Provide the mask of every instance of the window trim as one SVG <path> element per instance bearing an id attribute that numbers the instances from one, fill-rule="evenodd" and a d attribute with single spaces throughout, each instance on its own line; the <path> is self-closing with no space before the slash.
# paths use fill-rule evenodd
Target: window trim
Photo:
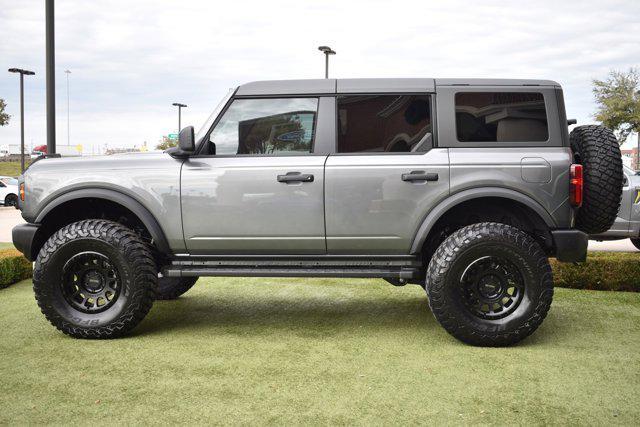
<path id="1" fill-rule="evenodd" d="M 332 156 L 388 156 L 407 155 L 418 156 L 427 154 L 433 149 L 438 147 L 437 142 L 436 119 L 436 107 L 435 103 L 436 97 L 434 92 L 372 92 L 350 93 L 337 93 L 335 96 L 335 138 Z M 432 137 L 432 143 L 431 148 L 426 151 L 420 152 L 346 152 L 342 153 L 338 151 L 339 113 L 338 98 L 342 96 L 429 96 L 429 107 L 431 111 Z"/>
<path id="2" fill-rule="evenodd" d="M 500 90 L 492 91 L 487 90 L 485 91 L 461 91 L 463 90 L 453 92 L 454 122 L 454 130 L 456 141 L 463 144 L 478 144 L 481 146 L 484 144 L 519 144 L 523 143 L 528 144 L 528 143 L 547 144 L 550 142 L 551 136 L 549 121 L 549 115 L 547 105 L 547 100 L 544 93 L 540 90 L 536 91 L 535 90 L 523 91 L 498 91 Z M 472 94 L 474 93 L 497 93 L 538 94 L 542 97 L 546 119 L 547 139 L 542 140 L 512 141 L 475 141 L 473 140 L 463 141 L 459 139 L 457 123 L 456 99 L 459 94 Z"/>
<path id="3" fill-rule="evenodd" d="M 545 147 L 549 148 L 566 146 L 563 134 L 566 130 L 566 121 L 562 123 L 557 118 L 561 116 L 558 110 L 556 86 L 542 85 L 440 85 L 436 87 L 437 107 L 437 118 L 438 148 L 461 148 L 472 149 L 495 148 L 534 148 Z M 549 134 L 549 142 L 503 142 L 483 143 L 475 142 L 467 143 L 456 141 L 454 96 L 456 92 L 488 92 L 541 92 L 545 99 L 545 106 L 547 110 Z"/>
<path id="4" fill-rule="evenodd" d="M 284 95 L 242 95 L 236 96 L 237 89 L 213 122 L 193 155 L 188 158 L 233 158 L 244 157 L 249 158 L 272 157 L 293 157 L 300 156 L 327 155 L 323 153 L 315 153 L 316 143 L 316 137 L 320 112 L 320 99 L 321 95 L 299 95 L 294 94 Z M 250 99 L 281 99 L 284 98 L 315 98 L 317 103 L 311 147 L 309 152 L 300 152 L 289 154 L 221 154 L 201 154 L 210 139 L 211 134 L 215 128 L 222 119 L 235 100 Z"/>

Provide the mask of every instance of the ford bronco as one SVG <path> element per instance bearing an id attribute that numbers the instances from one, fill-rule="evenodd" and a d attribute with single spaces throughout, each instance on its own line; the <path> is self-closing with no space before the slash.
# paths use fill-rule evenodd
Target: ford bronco
<path id="1" fill-rule="evenodd" d="M 382 278 L 394 285 L 417 284 L 425 288 L 433 315 L 452 336 L 472 345 L 503 346 L 518 342 L 536 330 L 552 305 L 553 285 L 549 256 L 568 263 L 585 261 L 588 235 L 603 232 L 612 225 L 620 204 L 623 178 L 620 150 L 613 134 L 601 126 L 579 126 L 569 134 L 561 86 L 551 80 L 421 79 L 343 79 L 266 81 L 244 84 L 229 93 L 196 135 L 192 126 L 180 130 L 178 147 L 159 153 L 81 158 L 58 158 L 48 155 L 32 164 L 19 180 L 19 207 L 27 223 L 13 229 L 14 245 L 35 263 L 33 282 L 36 299 L 45 317 L 62 332 L 79 338 L 110 338 L 126 334 L 147 315 L 155 299 L 173 299 L 188 291 L 200 276 L 281 276 Z"/>

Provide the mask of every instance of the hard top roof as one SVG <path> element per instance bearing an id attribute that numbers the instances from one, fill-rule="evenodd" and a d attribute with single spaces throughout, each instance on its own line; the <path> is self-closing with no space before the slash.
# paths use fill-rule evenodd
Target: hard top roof
<path id="1" fill-rule="evenodd" d="M 435 92 L 435 86 L 560 86 L 556 82 L 549 80 L 509 79 L 464 79 L 460 78 L 450 79 L 415 78 L 365 78 L 361 79 L 315 79 L 257 81 L 244 84 L 238 87 L 236 94 L 240 96 L 271 95 L 325 94 L 346 93 L 388 93 Z"/>

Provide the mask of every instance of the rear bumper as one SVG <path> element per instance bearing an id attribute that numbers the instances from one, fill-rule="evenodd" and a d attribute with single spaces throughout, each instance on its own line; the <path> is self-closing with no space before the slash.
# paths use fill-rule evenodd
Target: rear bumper
<path id="1" fill-rule="evenodd" d="M 561 262 L 582 262 L 586 261 L 587 248 L 589 236 L 586 234 L 578 230 L 570 229 L 572 230 L 555 230 L 551 232 L 553 239 L 555 254 L 556 259 Z"/>
<path id="2" fill-rule="evenodd" d="M 12 233 L 12 238 L 14 246 L 25 256 L 28 260 L 33 261 L 32 256 L 32 252 L 33 242 L 35 238 L 37 232 L 39 228 L 39 225 L 27 223 L 25 224 L 21 224 L 13 228 Z"/>

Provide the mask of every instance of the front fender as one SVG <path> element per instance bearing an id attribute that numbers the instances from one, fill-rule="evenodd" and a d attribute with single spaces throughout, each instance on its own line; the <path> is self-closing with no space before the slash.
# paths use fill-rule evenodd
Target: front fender
<path id="1" fill-rule="evenodd" d="M 160 224 L 152 214 L 139 201 L 128 195 L 109 189 L 95 188 L 72 191 L 59 196 L 48 202 L 40 211 L 37 215 L 34 222 L 37 224 L 43 223 L 50 212 L 57 207 L 67 202 L 78 199 L 89 198 L 109 200 L 118 204 L 126 208 L 138 217 L 148 230 L 156 245 L 159 250 L 164 253 L 170 253 L 170 247 L 167 240 L 166 235 Z"/>

